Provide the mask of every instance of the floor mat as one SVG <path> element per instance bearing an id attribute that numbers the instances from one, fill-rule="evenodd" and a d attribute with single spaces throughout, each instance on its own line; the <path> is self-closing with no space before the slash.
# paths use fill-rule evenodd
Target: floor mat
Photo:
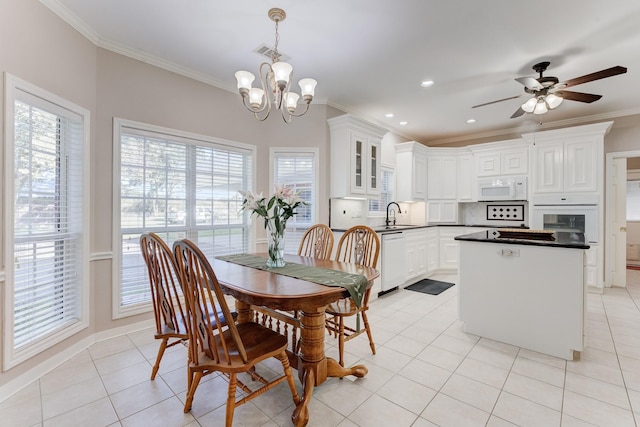
<path id="1" fill-rule="evenodd" d="M 405 289 L 434 295 L 437 295 L 449 288 L 455 285 L 453 283 L 445 282 L 429 279 L 423 279 L 405 288 Z"/>

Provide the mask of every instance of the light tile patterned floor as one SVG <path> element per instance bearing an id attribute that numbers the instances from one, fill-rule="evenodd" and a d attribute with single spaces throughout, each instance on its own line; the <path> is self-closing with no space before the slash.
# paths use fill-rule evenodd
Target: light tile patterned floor
<path id="1" fill-rule="evenodd" d="M 371 356 L 365 335 L 347 344 L 347 364 L 365 363 L 370 371 L 364 379 L 331 379 L 315 389 L 310 408 L 310 427 L 445 426 L 544 426 L 636 426 L 640 415 L 640 270 L 628 272 L 629 287 L 604 290 L 604 295 L 588 294 L 588 341 L 580 361 L 570 362 L 463 333 L 457 318 L 457 286 L 435 296 L 401 290 L 374 301 L 370 312 L 378 353 Z M 197 392 L 190 414 L 182 413 L 186 387 L 184 347 L 173 348 L 166 354 L 155 382 L 148 380 L 157 346 L 149 329 L 96 344 L 0 404 L 0 424 L 6 426 L 223 426 L 227 382 L 218 376 L 205 377 Z M 292 405 L 287 386 L 283 384 L 236 410 L 234 426 L 291 426 Z M 327 337 L 327 354 L 337 356 L 335 340 Z M 269 363 L 258 370 L 267 376 L 277 364 Z M 454 276 L 441 276 L 434 279 L 456 281 Z"/>

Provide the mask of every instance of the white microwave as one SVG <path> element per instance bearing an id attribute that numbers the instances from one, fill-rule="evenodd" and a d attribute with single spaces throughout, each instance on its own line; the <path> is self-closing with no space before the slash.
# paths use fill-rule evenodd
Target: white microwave
<path id="1" fill-rule="evenodd" d="M 527 176 L 513 176 L 509 177 L 500 177 L 478 178 L 478 201 L 493 201 L 516 200 L 527 200 Z"/>

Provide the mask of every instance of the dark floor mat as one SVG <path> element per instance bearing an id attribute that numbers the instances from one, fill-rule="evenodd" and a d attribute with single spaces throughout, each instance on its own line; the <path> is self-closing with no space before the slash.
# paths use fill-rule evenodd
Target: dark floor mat
<path id="1" fill-rule="evenodd" d="M 449 288 L 455 285 L 453 283 L 445 282 L 429 279 L 423 279 L 405 288 L 405 289 L 434 295 L 437 295 Z"/>

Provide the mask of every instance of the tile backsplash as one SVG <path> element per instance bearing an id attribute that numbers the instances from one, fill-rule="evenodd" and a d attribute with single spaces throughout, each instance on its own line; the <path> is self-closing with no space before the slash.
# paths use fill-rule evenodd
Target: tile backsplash
<path id="1" fill-rule="evenodd" d="M 511 226 L 519 226 L 522 224 L 528 225 L 528 202 L 520 202 L 516 203 L 510 202 L 499 203 L 493 202 L 477 202 L 475 203 L 461 203 L 459 206 L 462 221 L 467 225 Z"/>

